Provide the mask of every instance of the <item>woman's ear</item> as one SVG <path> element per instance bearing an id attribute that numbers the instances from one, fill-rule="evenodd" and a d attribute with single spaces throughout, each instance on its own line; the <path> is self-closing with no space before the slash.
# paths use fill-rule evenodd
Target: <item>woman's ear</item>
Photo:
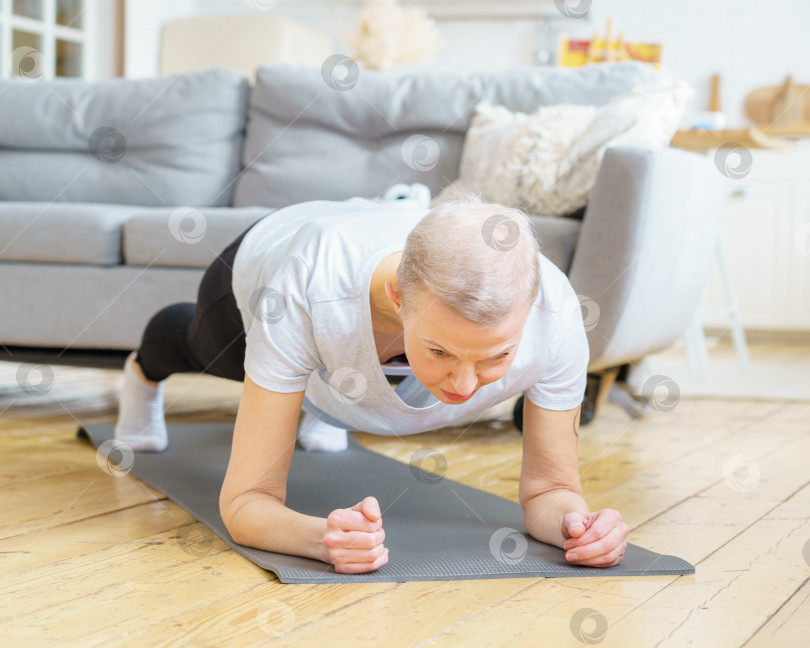
<path id="1" fill-rule="evenodd" d="M 402 302 L 402 297 L 399 291 L 394 289 L 392 284 L 390 280 L 386 280 L 384 286 L 385 292 L 389 300 L 394 304 L 396 312 L 399 316 L 401 310 Z"/>

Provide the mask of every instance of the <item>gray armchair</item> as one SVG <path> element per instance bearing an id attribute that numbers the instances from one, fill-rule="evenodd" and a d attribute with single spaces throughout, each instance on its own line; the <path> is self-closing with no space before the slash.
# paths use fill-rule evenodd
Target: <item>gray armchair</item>
<path id="1" fill-rule="evenodd" d="M 630 369 L 647 355 L 668 348 L 683 334 L 698 307 L 708 276 L 719 229 L 723 195 L 721 177 L 706 156 L 671 148 L 615 147 L 607 150 L 582 221 L 530 216 L 540 240 L 545 242 L 544 252 L 566 273 L 581 302 L 590 351 L 588 384 L 580 421 L 587 425 L 607 398 L 614 384 L 628 392 L 630 398 L 641 401 L 639 409 L 629 408 L 631 415 L 643 410 L 646 404 L 624 381 Z M 523 398 L 516 402 L 514 418 L 517 427 L 522 428 Z"/>

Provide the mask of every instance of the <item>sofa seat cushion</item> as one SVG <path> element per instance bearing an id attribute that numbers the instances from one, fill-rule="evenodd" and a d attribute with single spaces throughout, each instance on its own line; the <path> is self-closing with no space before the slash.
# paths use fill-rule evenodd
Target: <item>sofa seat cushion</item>
<path id="1" fill-rule="evenodd" d="M 195 301 L 199 284 L 204 271 L 190 268 L 145 268 L 120 265 L 112 267 L 70 264 L 0 262 L 0 303 L 13 306 L 4 309 L 0 341 L 7 346 L 83 349 L 138 349 L 145 326 L 158 310 L 172 303 Z"/>
<path id="2" fill-rule="evenodd" d="M 276 209 L 260 207 L 230 208 L 202 208 L 181 207 L 171 208 L 138 209 L 123 225 L 123 255 L 125 264 L 132 266 L 159 266 L 205 268 L 234 240 L 250 226 Z"/>
<path id="3" fill-rule="evenodd" d="M 134 213 L 123 225 L 123 250 L 124 262 L 131 266 L 158 266 L 207 268 L 217 255 L 252 224 L 276 210 L 272 208 L 256 207 L 240 208 L 206 208 L 202 209 L 182 208 L 158 208 Z M 541 252 L 565 273 L 569 270 L 582 224 L 578 218 L 554 217 L 542 215 L 528 215 L 529 219 L 541 243 Z"/>
<path id="4" fill-rule="evenodd" d="M 568 274 L 582 225 L 582 221 L 576 218 L 560 217 L 530 214 L 528 217 L 541 244 L 541 252 L 561 270 L 566 274 Z"/>
<path id="5" fill-rule="evenodd" d="M 121 227 L 123 222 L 132 215 L 133 210 L 143 210 L 143 207 L 89 203 L 0 202 L 0 261 L 86 264 L 107 266 L 121 264 Z"/>

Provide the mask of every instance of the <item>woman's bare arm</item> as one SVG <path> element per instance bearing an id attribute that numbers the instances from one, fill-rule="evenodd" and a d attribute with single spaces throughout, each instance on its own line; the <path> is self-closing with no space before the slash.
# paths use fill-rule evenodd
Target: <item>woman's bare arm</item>
<path id="1" fill-rule="evenodd" d="M 537 406 L 526 397 L 524 403 L 523 454 L 519 488 L 519 499 L 524 512 L 524 525 L 531 535 L 541 541 L 561 547 L 565 541 L 561 526 L 564 515 L 572 510 L 588 514 L 589 510 L 583 495 L 578 466 L 578 446 L 577 439 L 580 407 L 563 411 L 548 410 Z"/>
<path id="2" fill-rule="evenodd" d="M 221 491 L 219 504 L 221 516 L 232 538 L 238 543 L 270 551 L 313 558 L 333 565 L 338 573 L 360 573 L 374 570 L 388 562 L 388 550 L 383 544 L 385 537 L 379 503 L 371 495 L 349 508 L 335 509 L 325 518 L 302 514 L 285 506 L 287 477 L 295 446 L 299 414 L 305 392 L 281 393 L 261 388 L 246 375 L 235 426 L 230 459 Z"/>
<path id="3" fill-rule="evenodd" d="M 230 458 L 220 495 L 219 506 L 222 519 L 232 538 L 238 543 L 270 551 L 308 557 L 329 562 L 329 552 L 324 543 L 324 535 L 327 529 L 327 519 L 299 513 L 285 506 L 287 477 L 295 446 L 299 414 L 305 391 L 282 393 L 261 388 L 246 375 L 237 415 Z"/>
<path id="4" fill-rule="evenodd" d="M 524 409 L 523 444 L 523 460 L 519 489 L 519 499 L 524 511 L 524 524 L 528 532 L 538 540 L 567 549 L 566 558 L 571 563 L 589 566 L 608 567 L 621 561 L 627 546 L 628 525 L 623 521 L 620 513 L 613 508 L 590 512 L 583 495 L 578 466 L 578 431 L 581 406 L 565 411 L 550 410 L 536 406 L 526 397 Z"/>

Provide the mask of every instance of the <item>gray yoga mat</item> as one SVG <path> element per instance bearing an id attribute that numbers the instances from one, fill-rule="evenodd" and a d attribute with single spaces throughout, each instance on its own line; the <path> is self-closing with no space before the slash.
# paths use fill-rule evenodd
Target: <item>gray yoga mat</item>
<path id="1" fill-rule="evenodd" d="M 134 452 L 114 447 L 112 424 L 80 425 L 76 437 L 85 438 L 97 449 L 97 459 L 112 472 L 125 470 L 163 494 L 211 530 L 233 549 L 259 566 L 274 573 L 284 583 L 391 582 L 529 577 L 558 577 L 668 575 L 693 574 L 694 566 L 675 556 L 659 554 L 630 543 L 620 564 L 605 568 L 568 564 L 561 548 L 534 540 L 524 529 L 520 504 L 367 450 L 349 435 L 349 449 L 338 453 L 306 452 L 296 447 L 288 474 L 287 506 L 300 512 L 325 518 L 333 509 L 350 507 L 370 494 L 380 502 L 390 562 L 375 571 L 361 574 L 338 574 L 332 565 L 312 559 L 260 550 L 234 543 L 219 516 L 218 497 L 229 460 L 233 423 L 168 424 L 169 446 L 163 453 Z"/>

